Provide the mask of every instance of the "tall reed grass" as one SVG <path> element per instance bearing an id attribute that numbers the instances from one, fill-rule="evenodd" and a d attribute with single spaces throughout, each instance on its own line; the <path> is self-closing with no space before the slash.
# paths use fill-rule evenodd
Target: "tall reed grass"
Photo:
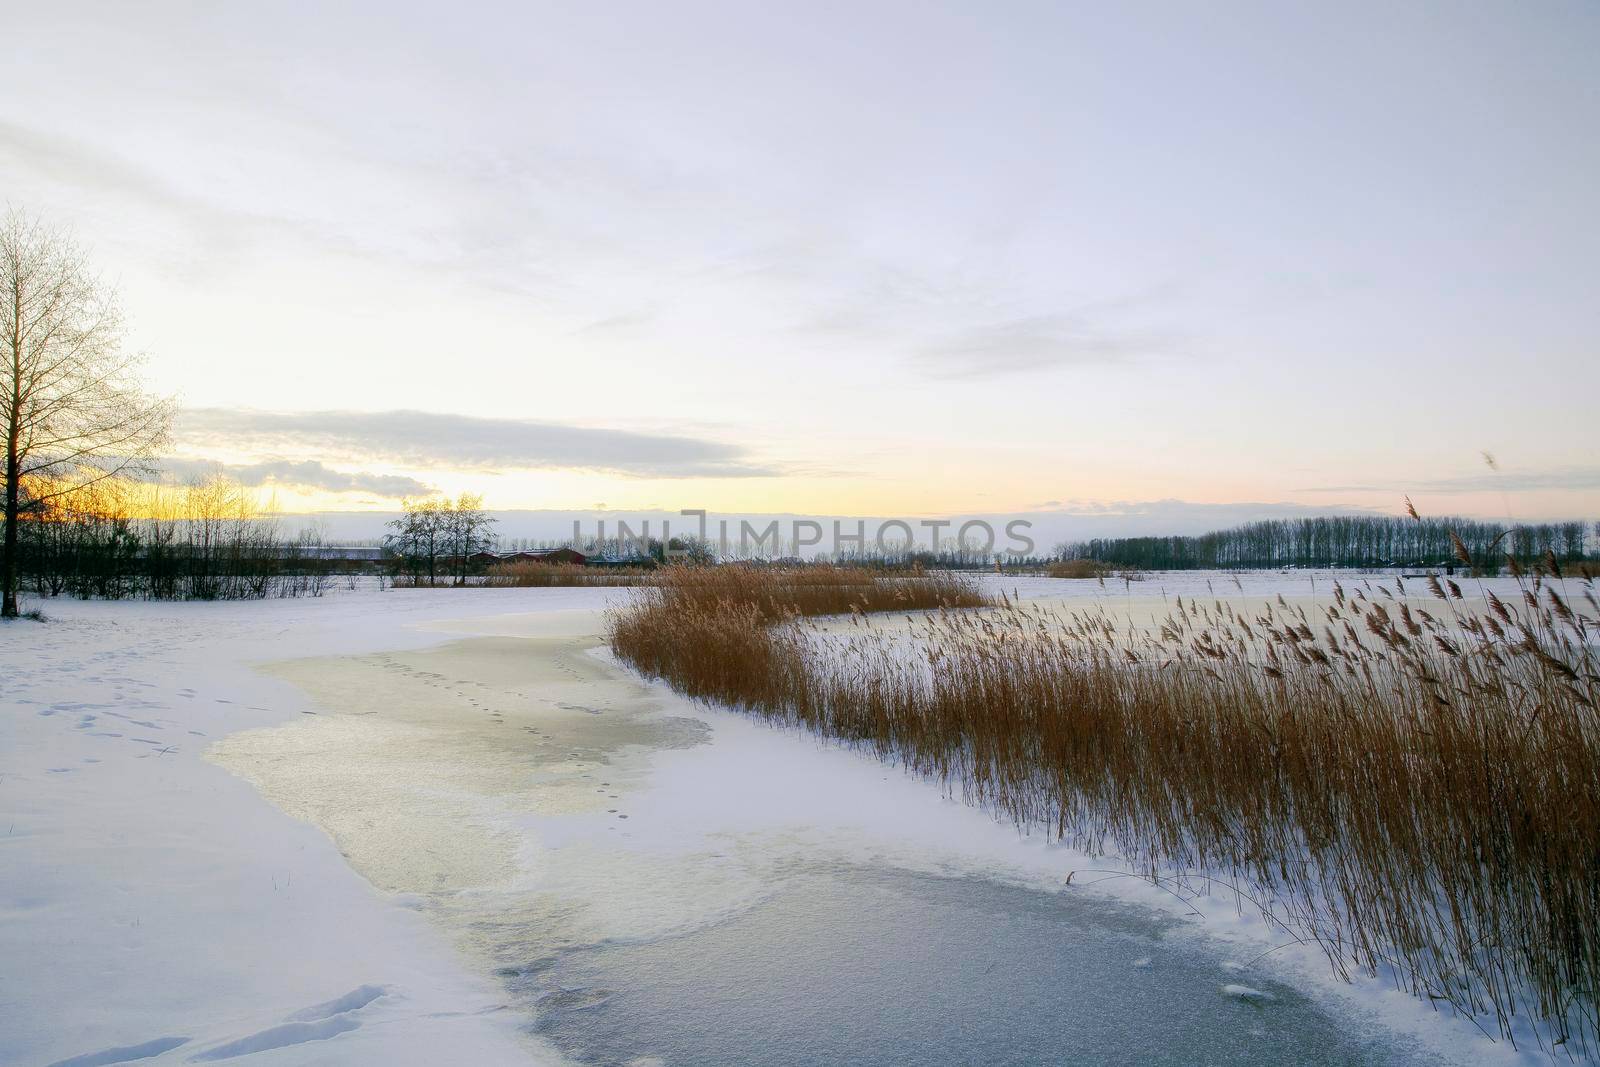
<path id="1" fill-rule="evenodd" d="M 478 584 L 491 587 L 559 587 L 626 586 L 645 584 L 651 580 L 656 570 L 639 567 L 589 567 L 573 564 L 558 564 L 534 562 L 499 563 L 490 566 Z"/>
<path id="2" fill-rule="evenodd" d="M 1245 894 L 1289 934 L 1320 947 L 1338 974 L 1387 973 L 1417 996 L 1448 1004 L 1511 1039 L 1524 1019 L 1542 1044 L 1595 1049 L 1600 955 L 1600 668 L 1593 642 L 1600 610 L 1589 582 L 1562 579 L 1551 560 L 1548 573 L 1525 581 L 1516 603 L 1430 578 L 1424 590 L 1362 584 L 1313 607 L 1278 601 L 1251 610 L 1220 599 L 1178 602 L 1155 627 L 1137 627 L 1097 609 L 1063 614 L 1010 601 L 980 612 L 956 610 L 984 599 L 963 580 L 733 570 L 677 574 L 610 615 L 610 640 L 621 658 L 679 691 L 836 737 L 962 789 L 969 800 L 1094 852 L 1113 848 L 1150 877 L 1219 879 Z M 847 639 L 819 633 L 807 617 L 844 610 L 858 615 Z M 932 608 L 906 631 L 876 627 L 864 613 Z"/>
<path id="3" fill-rule="evenodd" d="M 1048 565 L 1046 572 L 1049 577 L 1065 579 L 1103 579 L 1114 574 L 1114 568 L 1109 564 L 1090 559 L 1075 558 L 1055 561 Z"/>

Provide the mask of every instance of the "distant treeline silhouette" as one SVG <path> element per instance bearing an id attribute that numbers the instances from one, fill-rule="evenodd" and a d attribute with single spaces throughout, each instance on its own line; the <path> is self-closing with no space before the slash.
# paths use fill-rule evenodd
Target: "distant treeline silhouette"
<path id="1" fill-rule="evenodd" d="M 274 517 L 260 512 L 248 490 L 223 478 L 173 489 L 110 479 L 55 495 L 27 493 L 20 517 L 18 568 L 23 590 L 39 597 L 174 600 L 234 600 L 322 594 L 347 566 L 323 553 L 322 535 L 315 527 L 286 538 Z"/>
<path id="2" fill-rule="evenodd" d="M 1195 536 L 1140 537 L 1097 539 L 1062 544 L 1058 549 L 1059 558 L 1091 560 L 1110 565 L 1155 570 L 1280 568 L 1333 568 L 1438 567 L 1460 565 L 1452 540 L 1452 533 L 1463 542 L 1473 561 L 1473 569 L 1493 574 L 1509 556 L 1528 564 L 1550 551 L 1560 561 L 1584 559 L 1587 524 L 1583 521 L 1512 525 L 1455 518 L 1421 518 L 1374 516 L 1331 516 L 1260 521 Z"/>

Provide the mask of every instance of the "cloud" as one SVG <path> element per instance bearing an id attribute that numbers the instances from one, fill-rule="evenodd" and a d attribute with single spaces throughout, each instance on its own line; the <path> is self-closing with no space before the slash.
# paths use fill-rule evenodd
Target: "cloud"
<path id="1" fill-rule="evenodd" d="M 1064 314 L 1024 317 L 963 330 L 946 340 L 922 347 L 914 355 L 914 363 L 927 377 L 950 380 L 984 378 L 1055 367 L 1121 363 L 1166 348 L 1167 342 L 1153 334 L 1108 331 L 1093 325 L 1081 316 Z"/>
<path id="2" fill-rule="evenodd" d="M 1600 466 L 1570 466 L 1543 470 L 1488 470 L 1470 475 L 1378 483 L 1308 487 L 1295 491 L 1308 493 L 1357 492 L 1466 493 L 1488 491 L 1518 492 L 1542 490 L 1558 490 L 1578 491 L 1600 489 Z"/>
<path id="3" fill-rule="evenodd" d="M 611 315 L 591 321 L 575 330 L 575 334 L 604 334 L 630 331 L 649 326 L 657 317 L 653 311 L 638 310 L 629 312 Z"/>
<path id="4" fill-rule="evenodd" d="M 1600 466 L 1555 468 L 1547 470 L 1517 470 L 1487 471 L 1472 475 L 1432 480 L 1422 483 L 1420 487 L 1430 491 L 1446 492 L 1455 491 L 1465 492 L 1487 490 L 1520 491 L 1543 490 L 1588 490 L 1600 488 Z"/>
<path id="5" fill-rule="evenodd" d="M 356 461 L 376 459 L 419 466 L 494 471 L 512 469 L 561 469 L 601 471 L 648 478 L 718 478 L 775 476 L 777 469 L 750 461 L 742 447 L 706 439 L 523 420 L 478 417 L 407 410 L 372 412 L 339 411 L 277 412 L 227 408 L 184 409 L 178 421 L 179 438 L 193 446 L 225 446 L 234 449 L 278 454 L 304 452 Z"/>
<path id="6" fill-rule="evenodd" d="M 270 484 L 292 485 L 335 492 L 362 492 L 388 498 L 424 495 L 433 491 L 433 487 L 414 478 L 360 471 L 346 472 L 332 469 L 317 461 L 273 460 L 249 464 L 231 465 L 209 460 L 186 458 L 167 458 L 157 462 L 152 478 L 183 482 L 218 475 L 225 476 L 246 486 L 260 486 Z"/>
<path id="7" fill-rule="evenodd" d="M 7 155 L 26 160 L 32 170 L 53 182 L 76 186 L 86 191 L 115 194 L 135 198 L 167 210 L 188 211 L 193 205 L 171 186 L 112 154 L 89 148 L 69 138 L 0 120 L 0 147 Z"/>
<path id="8" fill-rule="evenodd" d="M 1395 485 L 1351 484 L 1340 485 L 1318 486 L 1297 488 L 1291 491 L 1299 493 L 1354 493 L 1377 492 L 1396 492 Z"/>
<path id="9" fill-rule="evenodd" d="M 1287 518 L 1336 513 L 1367 513 L 1374 509 L 1347 505 L 1323 506 L 1290 502 L 1193 502 L 1173 497 L 1144 501 L 1077 499 L 1055 502 L 1049 513 L 1063 517 L 1144 520 L 1250 521 L 1262 518 Z"/>
<path id="10" fill-rule="evenodd" d="M 328 248 L 348 252 L 355 250 L 348 241 L 340 241 L 329 227 L 319 226 L 307 218 L 228 206 L 211 200 L 120 155 L 58 134 L 0 120 L 0 153 L 27 161 L 31 173 L 57 187 L 75 190 L 80 203 L 100 202 L 104 213 L 128 214 L 129 210 L 154 212 L 170 225 L 205 243 L 214 252 L 255 239 L 278 238 L 288 234 Z"/>

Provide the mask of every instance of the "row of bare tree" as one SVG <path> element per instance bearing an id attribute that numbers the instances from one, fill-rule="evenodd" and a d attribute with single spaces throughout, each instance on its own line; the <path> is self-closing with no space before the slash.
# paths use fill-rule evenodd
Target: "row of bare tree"
<path id="1" fill-rule="evenodd" d="M 221 477 L 176 489 L 155 488 L 118 479 L 102 479 L 67 491 L 46 492 L 29 499 L 26 483 L 18 530 L 16 562 L 20 587 L 41 597 L 237 600 L 279 596 L 322 595 L 345 569 L 342 561 L 327 558 L 320 529 L 311 527 L 287 537 L 276 518 L 259 512 L 250 491 Z"/>
<path id="2" fill-rule="evenodd" d="M 1513 525 L 1458 518 L 1422 519 L 1366 515 L 1349 515 L 1261 521 L 1196 536 L 1108 538 L 1057 546 L 1061 559 L 1086 559 L 1117 566 L 1145 569 L 1306 568 L 1368 568 L 1459 565 L 1460 550 L 1471 556 L 1471 570 L 1494 574 L 1509 556 L 1529 567 L 1548 552 L 1561 562 L 1584 559 L 1589 525 L 1583 521 Z M 1600 539 L 1599 522 L 1593 527 L 1596 539 Z"/>

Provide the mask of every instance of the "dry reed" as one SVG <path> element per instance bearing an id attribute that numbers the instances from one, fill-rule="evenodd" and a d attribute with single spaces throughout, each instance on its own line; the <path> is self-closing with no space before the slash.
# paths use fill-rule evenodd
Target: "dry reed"
<path id="1" fill-rule="evenodd" d="M 1224 601 L 1182 601 L 1152 630 L 1118 623 L 1099 610 L 1061 615 L 1011 602 L 985 612 L 954 611 L 981 598 L 962 580 L 724 569 L 677 575 L 610 616 L 610 640 L 622 659 L 681 692 L 831 735 L 949 784 L 1020 825 L 1041 826 L 1093 853 L 1112 846 L 1149 877 L 1196 876 L 1236 886 L 1293 936 L 1320 945 L 1338 974 L 1387 972 L 1412 992 L 1491 1023 L 1508 1039 L 1524 1017 L 1541 1043 L 1594 1048 L 1600 958 L 1600 673 L 1592 640 L 1600 610 L 1590 586 L 1559 578 L 1552 563 L 1510 604 L 1488 591 L 1469 603 L 1455 582 L 1428 579 L 1431 610 L 1405 589 L 1364 585 L 1310 611 L 1283 601 L 1252 611 Z M 819 634 L 804 616 L 934 608 L 899 634 L 858 617 L 849 639 Z"/>
<path id="2" fill-rule="evenodd" d="M 1066 559 L 1050 563 L 1046 572 L 1049 577 L 1065 579 L 1103 579 L 1110 576 L 1115 572 L 1111 565 L 1090 559 Z"/>
<path id="3" fill-rule="evenodd" d="M 652 580 L 655 570 L 642 567 L 590 567 L 579 565 L 530 562 L 491 564 L 478 584 L 490 587 L 563 587 L 628 586 L 645 584 Z"/>

